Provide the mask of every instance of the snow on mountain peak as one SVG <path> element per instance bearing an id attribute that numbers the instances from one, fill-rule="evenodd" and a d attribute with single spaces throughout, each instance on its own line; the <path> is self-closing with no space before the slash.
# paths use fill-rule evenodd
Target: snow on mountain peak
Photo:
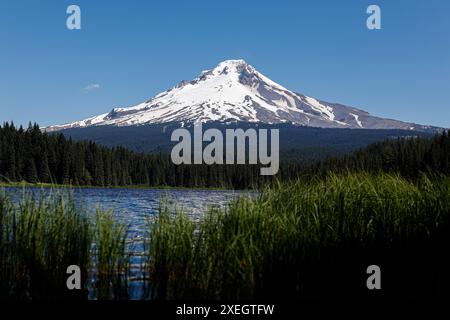
<path id="1" fill-rule="evenodd" d="M 218 64 L 212 71 L 212 73 L 216 75 L 229 72 L 238 74 L 242 72 L 242 71 L 246 69 L 250 72 L 255 71 L 255 69 L 244 61 L 245 60 L 239 59 L 237 60 L 226 60 Z"/>
<path id="2" fill-rule="evenodd" d="M 47 132 L 77 127 L 83 127 L 103 125 L 128 126 L 145 124 L 174 122 L 187 123 L 218 121 L 226 122 L 233 121 L 273 123 L 290 123 L 298 125 L 321 127 L 348 128 L 394 128 L 409 129 L 412 124 L 374 117 L 364 111 L 338 104 L 328 103 L 289 90 L 266 77 L 242 59 L 221 61 L 214 69 L 205 70 L 196 78 L 190 81 L 183 80 L 169 90 L 160 93 L 151 99 L 131 107 L 117 107 L 107 113 L 69 124 L 46 128 Z"/>

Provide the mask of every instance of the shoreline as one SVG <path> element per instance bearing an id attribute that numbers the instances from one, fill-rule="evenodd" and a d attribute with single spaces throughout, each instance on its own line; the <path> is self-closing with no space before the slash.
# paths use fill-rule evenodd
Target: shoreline
<path id="1" fill-rule="evenodd" d="M 132 186 L 104 186 L 82 185 L 53 184 L 51 183 L 31 183 L 22 181 L 24 182 L 0 182 L 0 188 L 17 188 L 21 187 L 26 188 L 55 188 L 78 189 L 118 189 L 141 190 L 200 190 L 223 191 L 247 191 L 252 189 L 236 189 L 221 187 L 192 187 L 170 186 L 138 186 L 140 185 Z"/>

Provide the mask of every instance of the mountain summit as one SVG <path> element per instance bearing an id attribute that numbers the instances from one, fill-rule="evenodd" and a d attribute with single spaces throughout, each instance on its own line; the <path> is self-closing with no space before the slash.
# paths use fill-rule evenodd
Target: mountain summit
<path id="1" fill-rule="evenodd" d="M 182 81 L 172 88 L 157 95 L 149 100 L 134 106 L 114 108 L 111 112 L 69 124 L 47 127 L 46 131 L 54 131 L 72 128 L 79 128 L 104 125 L 125 126 L 152 124 L 171 123 L 175 122 L 184 124 L 215 121 L 226 122 L 234 122 L 238 121 L 254 123 L 258 122 L 271 124 L 284 123 L 306 126 L 330 128 L 402 129 L 413 130 L 426 130 L 430 127 L 388 119 L 373 116 L 363 110 L 339 104 L 326 102 L 291 91 L 269 79 L 243 60 L 227 60 L 220 63 L 213 69 L 204 71 L 192 81 Z"/>

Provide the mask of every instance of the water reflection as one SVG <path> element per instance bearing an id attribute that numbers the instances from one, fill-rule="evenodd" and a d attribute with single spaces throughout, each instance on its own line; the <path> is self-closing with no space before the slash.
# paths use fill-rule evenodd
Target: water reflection
<path id="1" fill-rule="evenodd" d="M 128 249 L 131 254 L 130 258 L 131 268 L 129 292 L 132 299 L 141 299 L 143 292 L 143 275 L 141 266 L 144 258 L 143 253 L 144 248 L 143 241 L 147 236 L 144 231 L 148 221 L 156 217 L 162 203 L 168 203 L 172 212 L 182 211 L 195 221 L 200 219 L 202 214 L 211 206 L 225 207 L 235 198 L 251 194 L 248 192 L 228 190 L 172 189 L 118 189 L 96 188 L 87 188 L 83 189 L 67 189 L 67 194 L 71 194 L 77 206 L 81 206 L 90 214 L 94 215 L 97 208 L 105 210 L 112 210 L 114 218 L 128 226 Z M 53 191 L 49 188 L 32 187 L 28 188 L 8 187 L 5 191 L 13 201 L 18 201 L 22 198 L 23 192 L 31 192 L 37 196 L 43 191 L 48 197 Z"/>

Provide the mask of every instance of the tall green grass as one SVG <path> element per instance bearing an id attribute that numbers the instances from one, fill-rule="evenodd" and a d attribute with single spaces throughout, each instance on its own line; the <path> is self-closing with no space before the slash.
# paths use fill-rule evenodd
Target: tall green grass
<path id="1" fill-rule="evenodd" d="M 96 266 L 94 273 L 96 280 L 96 297 L 99 299 L 128 299 L 128 278 L 130 265 L 129 258 L 129 252 L 127 252 L 126 239 L 127 230 L 124 225 L 116 223 L 113 218 L 112 212 L 105 212 L 97 210 L 95 229 L 96 237 L 94 255 Z"/>
<path id="2" fill-rule="evenodd" d="M 326 179 L 309 182 L 283 183 L 268 188 L 256 199 L 241 199 L 235 202 L 225 211 L 214 209 L 198 224 L 189 220 L 184 214 L 173 216 L 166 210 L 162 210 L 150 233 L 150 258 L 148 266 L 153 287 L 153 297 L 161 299 L 200 298 L 209 299 L 281 298 L 362 296 L 369 293 L 366 287 L 366 267 L 373 264 L 379 265 L 383 272 L 383 294 L 394 296 L 423 296 L 441 294 L 450 288 L 448 273 L 450 249 L 450 179 L 444 178 L 432 181 L 425 177 L 416 185 L 397 176 L 380 174 L 374 175 L 362 174 L 331 175 Z"/>
<path id="3" fill-rule="evenodd" d="M 430 178 L 425 177 L 414 183 L 394 175 L 349 174 L 331 175 L 325 179 L 273 184 L 255 197 L 247 197 L 234 201 L 225 209 L 211 208 L 198 223 L 179 211 L 173 212 L 168 203 L 161 205 L 159 214 L 144 232 L 147 259 L 143 265 L 143 281 L 149 290 L 143 298 L 160 299 L 223 299 L 328 297 L 363 296 L 374 293 L 366 289 L 366 268 L 374 263 L 382 269 L 382 296 L 403 297 L 418 297 L 448 294 L 450 287 L 450 177 Z M 127 227 L 115 221 L 111 212 L 99 210 L 91 214 L 81 206 L 75 204 L 69 193 L 55 191 L 34 197 L 32 193 L 25 192 L 20 200 L 14 202 L 0 191 L 0 299 L 125 299 L 129 297 L 130 249 L 126 243 Z M 82 272 L 82 291 L 66 289 L 66 270 L 69 265 L 78 265 Z"/>
<path id="4" fill-rule="evenodd" d="M 4 191 L 0 192 L 0 299 L 60 299 L 67 298 L 88 299 L 88 290 L 94 289 L 96 293 L 94 298 L 111 298 L 118 297 L 117 291 L 124 286 L 116 280 L 121 279 L 127 266 L 124 262 L 126 258 L 124 247 L 125 232 L 123 226 L 112 221 L 111 214 L 99 211 L 97 221 L 93 220 L 82 207 L 77 206 L 69 193 L 53 190 L 50 194 L 42 192 L 37 198 L 32 193 L 24 191 L 19 203 L 12 203 Z M 80 266 L 82 278 L 82 290 L 67 290 L 67 268 L 70 264 Z M 99 270 L 98 278 L 93 278 L 93 269 Z M 103 290 L 106 282 L 113 292 Z"/>

